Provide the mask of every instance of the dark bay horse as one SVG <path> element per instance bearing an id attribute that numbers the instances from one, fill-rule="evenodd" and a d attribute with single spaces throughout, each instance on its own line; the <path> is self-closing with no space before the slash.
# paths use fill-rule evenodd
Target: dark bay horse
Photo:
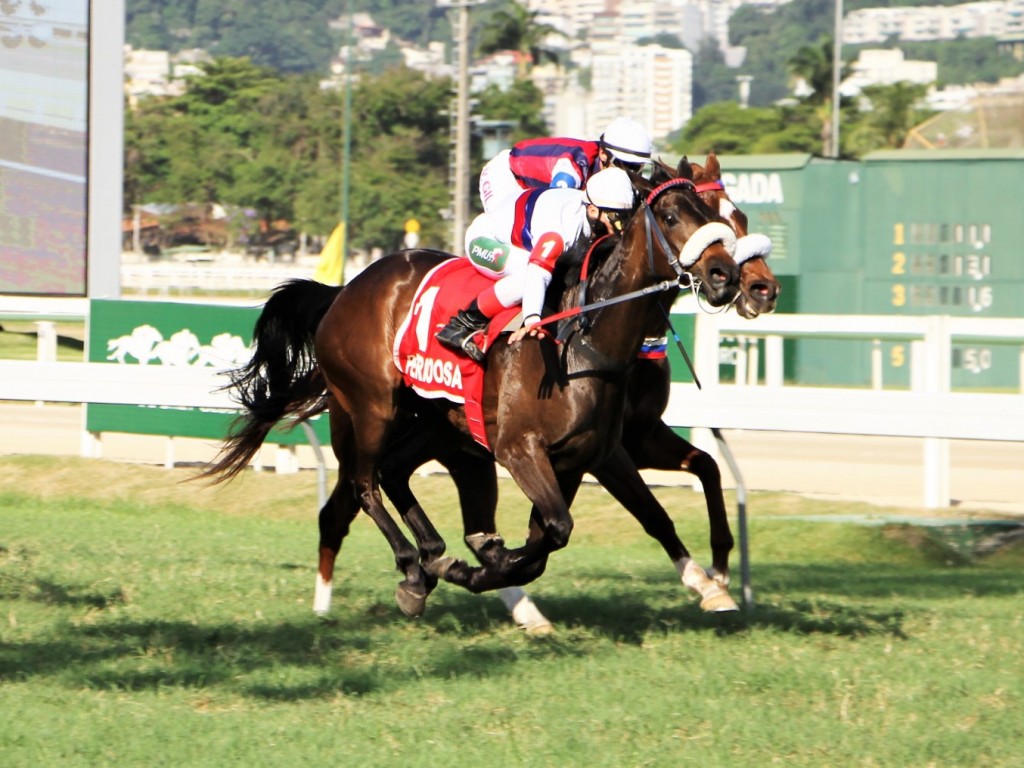
<path id="1" fill-rule="evenodd" d="M 619 456 L 591 472 L 663 547 L 683 578 L 690 556 L 679 537 L 671 518 L 648 489 L 637 469 L 651 469 L 688 472 L 698 477 L 704 490 L 711 532 L 712 566 L 707 572 L 717 587 L 698 579 L 694 588 L 700 593 L 704 610 L 732 610 L 736 606 L 726 591 L 729 579 L 728 556 L 733 546 L 718 467 L 716 460 L 675 433 L 661 418 L 670 396 L 671 377 L 667 358 L 639 357 L 629 370 L 622 443 L 632 465 Z M 464 523 L 470 546 L 479 546 L 480 537 L 472 532 L 494 530 L 494 511 L 498 499 L 492 464 L 486 457 L 468 456 L 450 448 L 451 444 L 436 429 L 422 430 L 419 441 L 411 440 L 394 449 L 380 479 L 386 493 L 415 531 L 430 528 L 408 482 L 416 468 L 431 459 L 440 461 L 456 481 L 465 510 L 472 510 Z M 735 304 L 740 315 L 749 318 L 774 310 L 780 286 L 765 261 L 771 244 L 763 235 L 748 235 L 746 217 L 730 200 L 722 184 L 717 157 L 711 153 L 703 166 L 692 162 L 695 187 L 704 200 L 726 220 L 738 235 L 737 258 L 740 263 L 740 292 Z M 520 590 L 502 590 L 501 596 L 518 623 L 529 628 L 544 628 L 550 624 Z M 330 589 L 319 582 L 317 604 L 322 612 L 329 607 Z M 440 552 L 437 540 L 427 537 L 419 543 L 435 556 Z M 671 169 L 656 166 L 652 180 L 667 179 Z"/>
<path id="2" fill-rule="evenodd" d="M 695 192 L 690 165 L 682 163 L 672 178 L 656 187 L 638 178 L 636 184 L 646 197 L 611 253 L 592 269 L 588 289 L 591 302 L 631 295 L 634 300 L 605 306 L 593 315 L 589 329 L 558 352 L 550 340 L 528 339 L 516 345 L 498 344 L 489 349 L 483 401 L 486 432 L 493 451 L 534 505 L 526 544 L 510 551 L 497 537 L 490 538 L 482 568 L 446 559 L 441 576 L 474 592 L 527 583 L 543 573 L 549 553 L 567 545 L 573 524 L 568 508 L 584 473 L 621 451 L 619 442 L 626 389 L 625 376 L 648 330 L 661 324 L 682 279 L 693 280 L 713 306 L 731 301 L 737 288 L 738 270 L 729 252 L 735 237 Z M 362 508 L 390 542 L 404 579 L 396 593 L 404 612 L 419 614 L 434 576 L 423 569 L 417 549 L 408 541 L 382 503 L 377 477 L 389 438 L 406 417 L 429 411 L 453 426 L 469 452 L 474 451 L 461 407 L 418 399 L 405 389 L 391 358 L 394 336 L 424 275 L 445 258 L 435 252 L 413 250 L 376 261 L 338 293 L 314 335 L 293 335 L 324 294 L 313 281 L 294 281 L 267 303 L 258 323 L 253 361 L 239 372 L 235 385 L 246 412 L 226 442 L 224 452 L 204 474 L 224 479 L 240 472 L 254 455 L 272 425 L 283 415 L 309 416 L 327 406 L 331 417 L 332 445 L 339 464 L 338 482 L 330 503 L 330 521 L 321 514 L 321 551 L 332 550 L 331 565 L 354 515 Z M 562 302 L 568 308 L 577 296 L 570 290 Z"/>

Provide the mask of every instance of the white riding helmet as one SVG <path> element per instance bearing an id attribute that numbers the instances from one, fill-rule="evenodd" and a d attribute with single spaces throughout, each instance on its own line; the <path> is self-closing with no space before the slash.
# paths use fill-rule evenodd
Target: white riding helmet
<path id="1" fill-rule="evenodd" d="M 624 163 L 641 164 L 650 162 L 653 146 L 652 140 L 648 132 L 639 122 L 626 118 L 620 117 L 611 122 L 600 138 L 600 143 L 614 158 Z"/>
<path id="2" fill-rule="evenodd" d="M 629 175 L 623 170 L 619 168 L 609 168 L 597 172 L 590 177 L 586 183 L 584 195 L 584 201 L 601 209 L 624 210 L 632 209 L 634 202 L 634 190 Z"/>

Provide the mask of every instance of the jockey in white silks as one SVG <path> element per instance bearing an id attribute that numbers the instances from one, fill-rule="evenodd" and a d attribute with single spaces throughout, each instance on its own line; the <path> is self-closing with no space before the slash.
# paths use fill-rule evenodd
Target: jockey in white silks
<path id="1" fill-rule="evenodd" d="M 447 347 L 465 354 L 478 362 L 484 362 L 485 356 L 473 337 L 487 326 L 489 320 L 503 310 L 523 304 L 524 326 L 528 329 L 540 322 L 545 293 L 558 257 L 581 239 L 589 239 L 600 222 L 609 232 L 616 231 L 619 214 L 634 207 L 634 190 L 628 174 L 620 168 L 610 168 L 593 173 L 583 189 L 559 188 L 541 188 L 525 191 L 497 210 L 479 215 L 468 227 L 465 238 L 466 254 L 478 271 L 496 281 L 475 298 L 467 308 L 460 310 L 435 337 Z"/>

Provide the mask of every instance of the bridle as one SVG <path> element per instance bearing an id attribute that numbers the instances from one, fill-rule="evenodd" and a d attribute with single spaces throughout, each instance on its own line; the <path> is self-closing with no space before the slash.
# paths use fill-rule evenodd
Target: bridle
<path id="1" fill-rule="evenodd" d="M 675 178 L 662 183 L 650 191 L 640 206 L 643 210 L 648 262 L 652 275 L 657 275 L 654 263 L 654 242 L 658 244 L 676 275 L 676 279 L 665 279 L 651 286 L 607 299 L 589 303 L 585 299 L 590 257 L 599 243 L 608 237 L 603 237 L 592 243 L 584 261 L 581 274 L 581 305 L 544 317 L 538 325 L 547 325 L 573 318 L 585 323 L 586 313 L 619 303 L 681 287 L 693 291 L 700 307 L 709 313 L 717 313 L 702 307 L 699 296 L 700 281 L 695 279 L 685 268 L 694 264 L 712 243 L 721 242 L 731 254 L 735 250 L 736 236 L 731 228 L 719 222 L 710 222 L 703 225 L 688 239 L 678 254 L 674 253 L 673 248 L 658 225 L 651 206 L 660 194 L 675 187 L 689 187 L 698 193 L 709 189 L 722 188 L 720 182 L 696 185 L 689 179 Z M 561 341 L 570 334 L 569 326 L 565 325 L 558 337 Z M 717 312 L 728 309 L 727 304 Z"/>
<path id="2" fill-rule="evenodd" d="M 728 226 L 720 222 L 709 222 L 703 225 L 689 237 L 677 255 L 658 225 L 653 210 L 653 204 L 660 195 L 669 189 L 680 187 L 692 189 L 697 194 L 717 187 L 702 184 L 700 190 L 690 179 L 674 178 L 656 186 L 647 196 L 641 206 L 643 210 L 647 253 L 649 266 L 654 273 L 655 242 L 664 254 L 668 263 L 676 274 L 678 285 L 696 291 L 700 283 L 686 270 L 698 261 L 706 248 L 715 242 L 720 242 L 731 254 L 735 252 L 736 237 L 735 232 Z"/>

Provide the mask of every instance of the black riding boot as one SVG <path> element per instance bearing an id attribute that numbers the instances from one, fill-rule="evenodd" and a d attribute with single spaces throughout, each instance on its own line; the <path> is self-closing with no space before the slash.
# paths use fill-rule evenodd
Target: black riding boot
<path id="1" fill-rule="evenodd" d="M 486 359 L 485 354 L 473 340 L 473 336 L 478 332 L 485 329 L 489 320 L 479 309 L 475 299 L 465 310 L 459 310 L 457 314 L 451 318 L 446 326 L 434 335 L 441 344 L 454 351 L 463 353 L 477 362 L 483 364 Z"/>

